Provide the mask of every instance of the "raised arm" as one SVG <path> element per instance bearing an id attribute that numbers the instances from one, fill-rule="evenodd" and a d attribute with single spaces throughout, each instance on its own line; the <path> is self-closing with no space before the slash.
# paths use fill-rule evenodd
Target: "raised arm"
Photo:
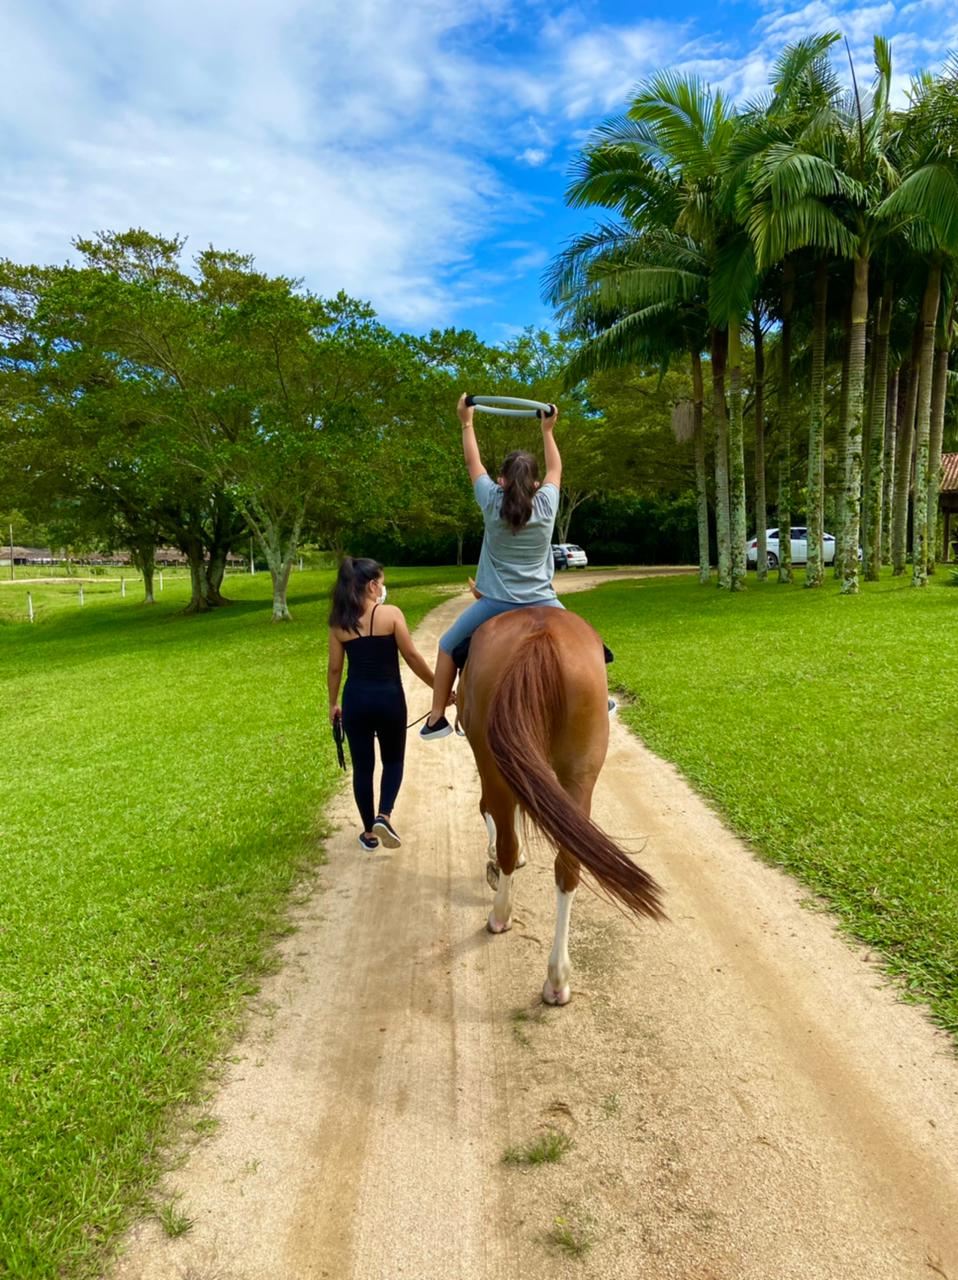
<path id="1" fill-rule="evenodd" d="M 330 720 L 333 721 L 340 710 L 338 701 L 345 656 L 345 652 L 342 642 L 331 630 L 329 636 L 327 678 Z"/>
<path id="2" fill-rule="evenodd" d="M 401 609 L 395 608 L 394 627 L 394 634 L 398 649 L 414 674 L 428 686 L 432 689 L 434 682 L 434 674 L 432 670 L 414 645 Z"/>
<path id="3" fill-rule="evenodd" d="M 541 421 L 546 472 L 543 484 L 554 484 L 557 488 L 561 488 L 562 465 L 560 453 L 553 434 L 558 415 L 557 407 L 553 405 L 553 411 L 550 417 L 542 416 Z"/>
<path id="4" fill-rule="evenodd" d="M 473 425 L 474 408 L 466 404 L 467 394 L 463 393 L 460 397 L 457 407 L 457 412 L 463 429 L 462 434 L 463 453 L 471 482 L 475 482 L 478 476 L 486 474 L 486 470 L 482 463 Z"/>

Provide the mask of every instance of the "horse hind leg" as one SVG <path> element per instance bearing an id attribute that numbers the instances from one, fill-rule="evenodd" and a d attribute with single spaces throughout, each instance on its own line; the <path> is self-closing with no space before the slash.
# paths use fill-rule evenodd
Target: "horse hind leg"
<path id="1" fill-rule="evenodd" d="M 487 924 L 489 931 L 497 934 L 507 931 L 511 926 L 514 890 L 514 878 L 518 857 L 518 844 L 513 816 L 514 800 L 510 795 L 503 795 L 491 800 L 487 815 L 487 827 L 495 836 L 495 865 L 497 869 L 494 900 Z"/>
<path id="2" fill-rule="evenodd" d="M 497 835 L 495 822 L 491 814 L 485 807 L 485 797 L 480 801 L 480 808 L 488 832 L 486 878 L 490 888 L 495 892 L 498 887 L 500 871 L 497 856 Z M 517 848 L 517 869 L 525 866 L 527 862 L 523 848 L 523 821 L 521 809 L 516 805 L 514 813 L 514 826 Z"/>
<path id="3" fill-rule="evenodd" d="M 580 880 L 580 863 L 572 853 L 560 846 L 555 861 L 555 877 L 557 896 L 557 910 L 554 940 L 548 963 L 547 979 L 543 987 L 543 1000 L 550 1005 L 566 1005 L 571 998 L 570 978 L 571 968 L 568 948 L 569 930 L 573 899 Z M 587 818 L 590 814 L 594 777 L 591 781 L 581 778 L 565 782 L 565 788 L 574 804 Z"/>
<path id="4" fill-rule="evenodd" d="M 579 880 L 580 870 L 578 861 L 564 850 L 560 850 L 555 859 L 555 871 L 557 902 L 556 924 L 553 945 L 549 958 L 547 976 L 542 993 L 544 1001 L 551 1005 L 565 1005 L 571 1000 L 571 989 L 569 983 L 571 968 L 568 948 L 569 930 L 573 900 Z"/>

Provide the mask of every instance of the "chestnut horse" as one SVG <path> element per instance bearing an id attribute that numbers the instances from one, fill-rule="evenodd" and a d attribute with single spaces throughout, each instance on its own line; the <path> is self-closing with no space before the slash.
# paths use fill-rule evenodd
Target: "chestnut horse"
<path id="1" fill-rule="evenodd" d="M 524 813 L 556 849 L 557 920 L 543 996 L 546 1003 L 562 1005 L 570 1001 L 568 939 L 572 900 L 584 865 L 604 889 L 638 914 L 662 919 L 658 884 L 590 821 L 592 793 L 607 752 L 609 729 L 607 681 L 602 641 L 592 627 L 576 614 L 553 607 L 526 607 L 498 615 L 480 626 L 473 636 L 456 698 L 460 719 L 475 756 L 482 787 L 481 807 L 500 874 L 487 926 L 492 933 L 502 933 L 511 926 L 515 873 L 519 860 L 519 816 Z"/>

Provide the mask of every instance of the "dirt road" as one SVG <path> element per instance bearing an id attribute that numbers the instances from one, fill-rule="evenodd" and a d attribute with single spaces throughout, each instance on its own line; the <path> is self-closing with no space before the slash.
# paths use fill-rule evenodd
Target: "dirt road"
<path id="1" fill-rule="evenodd" d="M 576 897 L 571 938 L 573 1003 L 561 1010 L 538 1003 L 554 921 L 551 859 L 535 845 L 519 878 L 516 927 L 501 938 L 486 934 L 485 838 L 471 753 L 464 740 L 409 744 L 407 776 L 396 819 L 406 844 L 395 853 L 361 854 L 349 795 L 333 806 L 339 823 L 317 893 L 294 913 L 300 930 L 284 944 L 285 967 L 265 985 L 260 1009 L 212 1108 L 220 1127 L 167 1182 L 179 1212 L 195 1220 L 188 1234 L 169 1240 L 152 1219 L 134 1231 L 114 1280 L 544 1280 L 546 1276 L 644 1280 L 958 1280 L 958 1068 L 948 1042 L 913 1008 L 900 1004 L 861 950 L 852 950 L 794 882 L 755 861 L 675 772 L 614 722 L 609 759 L 597 792 L 595 815 L 664 885 L 670 924 L 634 926 L 585 890 Z M 552 1128 L 574 1144 L 558 1164 L 504 1164 L 506 1148 L 522 1147 Z M 417 638 L 426 653 L 463 602 L 453 599 L 428 617 Z M 409 682 L 410 718 L 427 708 L 426 688 Z"/>

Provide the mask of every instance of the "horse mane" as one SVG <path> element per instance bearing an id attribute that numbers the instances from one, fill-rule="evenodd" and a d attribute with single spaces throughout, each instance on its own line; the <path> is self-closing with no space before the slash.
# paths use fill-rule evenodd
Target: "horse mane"
<path id="1" fill-rule="evenodd" d="M 557 850 L 566 850 L 594 876 L 600 886 L 638 915 L 664 919 L 658 884 L 584 814 L 564 790 L 550 762 L 550 744 L 565 715 L 565 694 L 562 666 L 555 638 L 545 626 L 524 635 L 489 702 L 486 725 L 486 741 L 500 772 L 517 797 L 522 809 Z"/>

